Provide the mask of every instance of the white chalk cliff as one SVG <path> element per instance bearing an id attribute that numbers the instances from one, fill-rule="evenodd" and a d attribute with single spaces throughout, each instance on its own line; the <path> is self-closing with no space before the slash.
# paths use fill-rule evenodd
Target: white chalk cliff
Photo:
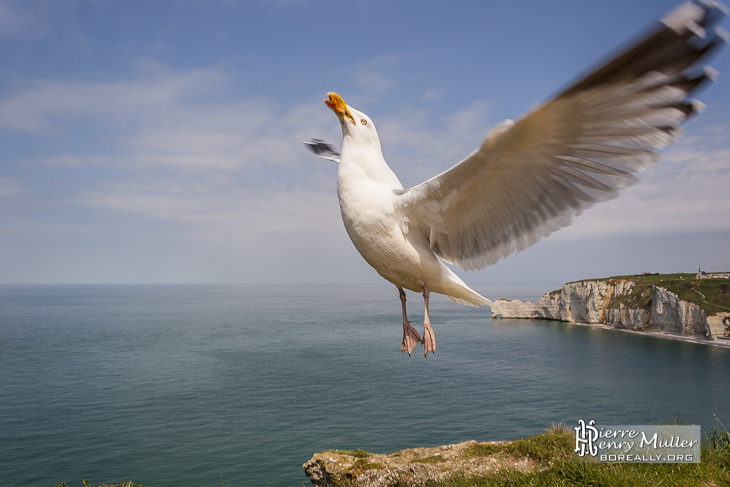
<path id="1" fill-rule="evenodd" d="M 561 290 L 546 294 L 535 303 L 516 300 L 509 301 L 502 298 L 494 302 L 492 309 L 492 318 L 513 318 L 546 319 L 589 324 L 604 324 L 618 328 L 649 331 L 677 335 L 706 338 L 712 340 L 725 333 L 724 321 L 730 320 L 730 313 L 722 313 L 708 317 L 707 313 L 701 306 L 680 299 L 676 294 L 656 285 L 642 292 L 637 292 L 635 282 L 624 279 L 608 279 L 606 280 L 584 281 L 565 284 Z"/>

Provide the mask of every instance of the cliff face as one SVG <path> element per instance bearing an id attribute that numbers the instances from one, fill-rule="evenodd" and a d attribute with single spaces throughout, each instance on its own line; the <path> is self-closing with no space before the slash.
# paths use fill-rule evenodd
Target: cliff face
<path id="1" fill-rule="evenodd" d="M 713 339 L 725 332 L 723 322 L 730 319 L 730 313 L 720 314 L 709 318 L 703 308 L 695 304 L 682 300 L 675 294 L 659 286 L 654 286 L 649 290 L 637 290 L 635 282 L 625 279 L 611 279 L 607 280 L 585 281 L 565 284 L 560 291 L 546 294 L 537 302 L 508 301 L 501 298 L 494 302 L 491 317 L 545 319 L 592 324 L 605 324 L 618 328 L 653 331 L 664 333 Z"/>

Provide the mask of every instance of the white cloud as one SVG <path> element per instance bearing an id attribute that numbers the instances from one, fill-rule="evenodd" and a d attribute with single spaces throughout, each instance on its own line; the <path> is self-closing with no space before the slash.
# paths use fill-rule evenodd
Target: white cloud
<path id="1" fill-rule="evenodd" d="M 80 5 L 93 3 L 97 0 L 66 0 L 62 1 L 50 0 L 0 0 L 0 37 L 12 37 L 27 40 L 37 41 L 49 35 L 60 26 L 59 30 L 63 30 L 64 34 L 73 36 L 76 32 L 77 20 L 76 12 Z"/>
<path id="2" fill-rule="evenodd" d="M 446 90 L 442 88 L 430 88 L 425 90 L 421 96 L 421 99 L 425 101 L 436 101 L 442 99 L 446 94 Z"/>
<path id="3" fill-rule="evenodd" d="M 360 64 L 353 69 L 352 80 L 358 88 L 358 91 L 372 96 L 380 94 L 398 85 L 399 81 L 395 75 L 397 65 L 402 61 L 399 56 L 393 55 L 384 55 L 369 60 Z"/>
<path id="4" fill-rule="evenodd" d="M 0 177 L 0 197 L 3 197 L 20 195 L 32 192 L 32 189 L 25 184 L 21 182 L 14 178 Z"/>
<path id="5" fill-rule="evenodd" d="M 115 181 L 101 184 L 74 197 L 72 202 L 100 215 L 130 215 L 133 223 L 125 225 L 125 239 L 140 247 L 140 254 L 153 254 L 167 245 L 172 253 L 181 252 L 191 260 L 188 267 L 197 268 L 193 261 L 205 260 L 209 269 L 214 269 L 227 280 L 264 282 L 270 279 L 320 280 L 325 275 L 332 277 L 333 269 L 315 271 L 332 256 L 354 253 L 342 227 L 333 177 L 308 187 L 271 183 L 257 189 L 244 189 L 224 180 L 199 182 L 159 181 L 155 183 L 142 181 Z M 127 234 L 128 228 L 140 226 L 144 221 L 151 222 L 144 235 L 134 236 Z M 233 269 L 237 269 L 238 277 L 231 275 Z M 341 272 L 347 266 L 337 266 Z"/>
<path id="6" fill-rule="evenodd" d="M 172 71 L 156 65 L 147 66 L 134 78 L 120 81 L 98 82 L 75 82 L 41 81 L 24 91 L 0 99 L 0 128 L 13 131 L 24 131 L 42 137 L 61 133 L 71 140 L 78 138 L 80 130 L 91 130 L 105 134 L 110 154 L 87 155 L 67 153 L 21 158 L 16 162 L 25 165 L 77 167 L 113 163 L 126 169 L 139 170 L 162 166 L 171 171 L 201 171 L 220 170 L 231 171 L 254 168 L 264 171 L 277 167 L 296 167 L 306 155 L 300 142 L 332 132 L 337 127 L 330 113 L 319 103 L 314 101 L 292 106 L 284 106 L 275 100 L 262 98 L 224 102 L 217 100 L 217 92 L 226 88 L 227 75 L 213 70 Z"/>
<path id="7" fill-rule="evenodd" d="M 0 36 L 12 36 L 20 34 L 34 28 L 36 21 L 30 13 L 21 9 L 17 3 L 6 0 L 0 0 Z"/>
<path id="8" fill-rule="evenodd" d="M 277 167 L 291 167 L 297 165 L 304 153 L 301 142 L 325 131 L 327 113 L 317 104 L 311 103 L 288 107 L 282 107 L 270 100 L 249 100 L 225 105 L 212 103 L 204 106 L 179 106 L 168 114 L 157 117 L 156 123 L 145 123 L 144 128 L 129 138 L 128 147 L 132 158 L 143 165 L 156 164 L 171 166 L 181 169 L 208 170 L 212 169 L 235 170 L 243 168 L 263 169 Z"/>
<path id="9" fill-rule="evenodd" d="M 333 173 L 329 180 L 320 178 L 308 185 L 270 182 L 260 187 L 248 188 L 239 186 L 229 179 L 213 177 L 201 179 L 187 179 L 172 177 L 153 180 L 116 180 L 97 183 L 94 187 L 80 192 L 71 199 L 73 203 L 89 207 L 101 208 L 135 215 L 142 218 L 173 221 L 194 224 L 218 225 L 236 227 L 250 235 L 263 229 L 300 235 L 316 225 L 322 215 L 337 215 L 339 211 L 336 202 Z"/>
<path id="10" fill-rule="evenodd" d="M 426 109 L 408 110 L 394 116 L 374 120 L 380 136 L 386 158 L 399 176 L 406 187 L 421 183 L 456 164 L 480 145 L 494 121 L 491 111 L 492 103 L 488 100 L 476 100 L 466 107 L 446 115 L 437 115 Z"/>
<path id="11" fill-rule="evenodd" d="M 33 132 L 60 130 L 65 122 L 79 118 L 98 117 L 108 124 L 122 125 L 131 121 L 139 123 L 150 118 L 157 119 L 161 110 L 165 112 L 176 107 L 187 98 L 204 93 L 209 93 L 222 84 L 226 77 L 222 73 L 212 70 L 193 70 L 182 72 L 174 72 L 148 62 L 143 71 L 133 79 L 105 82 L 43 80 L 33 83 L 30 88 L 0 100 L 0 127 L 13 130 Z"/>
<path id="12" fill-rule="evenodd" d="M 59 154 L 33 158 L 22 158 L 17 161 L 19 165 L 28 166 L 58 167 L 75 168 L 77 169 L 88 166 L 102 166 L 109 165 L 111 161 L 110 157 L 102 155 Z"/>

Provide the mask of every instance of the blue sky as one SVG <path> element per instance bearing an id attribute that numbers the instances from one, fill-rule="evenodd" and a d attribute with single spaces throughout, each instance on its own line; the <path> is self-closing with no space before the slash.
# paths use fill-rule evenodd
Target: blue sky
<path id="1" fill-rule="evenodd" d="M 307 153 L 300 142 L 317 136 L 341 144 L 340 125 L 321 100 L 329 90 L 339 92 L 347 102 L 371 115 L 381 135 L 385 156 L 406 186 L 414 185 L 453 165 L 475 148 L 489 129 L 504 119 L 518 117 L 631 38 L 677 3 L 657 0 L 468 2 L 295 0 L 64 1 L 0 0 L 0 283 L 381 282 L 379 276 L 359 257 L 342 227 L 335 189 L 336 165 Z M 726 51 L 710 63 L 721 73 L 719 79 L 698 97 L 709 106 L 703 114 L 685 125 L 686 133 L 657 166 L 641 174 L 642 181 L 612 201 L 585 211 L 573 224 L 526 250 L 479 272 L 457 272 L 470 284 L 554 283 L 626 273 L 730 269 L 730 55 Z"/>

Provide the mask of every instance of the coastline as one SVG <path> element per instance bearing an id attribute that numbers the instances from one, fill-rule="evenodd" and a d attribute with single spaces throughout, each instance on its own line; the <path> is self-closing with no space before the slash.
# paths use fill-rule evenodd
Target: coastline
<path id="1" fill-rule="evenodd" d="M 387 454 L 372 453 L 364 450 L 328 450 L 316 453 L 302 466 L 314 487 L 377 487 L 443 485 L 454 487 L 470 487 L 477 485 L 585 485 L 588 478 L 595 485 L 723 485 L 727 479 L 725 439 L 729 436 L 725 427 L 705 436 L 706 442 L 697 448 L 701 462 L 659 460 L 663 455 L 646 457 L 646 453 L 634 455 L 634 460 L 588 460 L 577 453 L 578 430 L 561 423 L 554 424 L 542 433 L 509 441 L 478 442 L 474 440 L 435 447 L 410 448 Z"/>
<path id="2" fill-rule="evenodd" d="M 536 302 L 500 299 L 494 301 L 492 308 L 492 318 L 516 319 L 545 319 L 618 330 L 649 336 L 717 346 L 723 348 L 730 348 L 730 343 L 725 338 L 730 328 L 730 283 L 725 279 L 705 279 L 688 274 L 620 276 L 572 282 L 565 284 L 559 290 L 546 293 Z"/>
<path id="3" fill-rule="evenodd" d="M 660 332 L 643 330 L 635 330 L 623 328 L 617 328 L 610 325 L 599 323 L 590 323 L 568 322 L 557 320 L 549 320 L 554 321 L 567 325 L 576 325 L 603 329 L 613 331 L 622 332 L 659 338 L 682 341 L 692 343 L 730 349 L 730 339 L 720 338 L 716 340 L 711 340 L 676 334 L 672 334 Z"/>

